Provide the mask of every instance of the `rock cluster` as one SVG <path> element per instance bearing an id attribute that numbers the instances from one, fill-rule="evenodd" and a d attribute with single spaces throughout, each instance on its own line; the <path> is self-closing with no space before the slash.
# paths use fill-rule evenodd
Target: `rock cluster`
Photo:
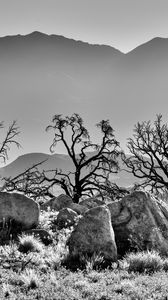
<path id="1" fill-rule="evenodd" d="M 124 255 L 127 252 L 131 250 L 150 250 L 154 249 L 163 254 L 168 254 L 168 205 L 164 202 L 153 197 L 150 193 L 142 191 L 136 191 L 129 195 L 128 195 L 117 201 L 112 202 L 105 207 L 101 206 L 96 206 L 96 200 L 93 201 L 95 207 L 88 210 L 80 220 L 70 238 L 69 248 L 72 255 L 82 252 L 94 252 L 96 248 L 98 250 L 103 249 L 102 252 L 107 258 L 111 255 L 107 255 L 105 249 L 109 249 L 107 245 L 108 245 L 106 238 L 108 231 L 108 236 L 110 236 L 111 228 L 114 230 L 114 237 L 112 237 L 113 244 L 114 246 L 116 242 L 116 246 L 110 248 L 111 254 L 112 261 L 116 255 L 115 248 L 116 247 L 119 257 Z M 111 227 L 106 225 L 109 224 L 108 219 L 104 210 L 109 210 L 111 219 Z M 107 228 L 104 233 L 103 228 Z M 89 200 L 85 202 L 89 204 Z M 84 204 L 85 199 L 82 203 Z M 92 197 L 91 202 L 92 204 Z"/>
<path id="2" fill-rule="evenodd" d="M 106 204 L 102 201 L 94 197 L 82 201 L 78 204 L 73 203 L 72 199 L 68 196 L 64 195 L 52 199 L 42 206 L 44 210 L 48 207 L 59 212 L 58 213 L 56 221 L 59 229 L 70 226 L 75 226 L 68 241 L 69 251 L 71 257 L 78 257 L 83 254 L 91 255 L 94 253 L 102 254 L 106 260 L 115 261 L 119 257 L 124 255 L 128 251 L 132 249 L 144 250 L 149 249 L 154 249 L 163 254 L 168 254 L 168 205 L 164 202 L 155 198 L 149 193 L 142 191 L 136 191 L 117 201 Z M 20 230 L 37 235 L 44 243 L 48 244 L 53 241 L 48 232 L 42 229 L 35 229 L 39 223 L 39 205 L 31 199 L 21 194 L 15 193 L 0 192 L 0 218 L 1 228 L 0 235 L 6 235 L 6 229 L 3 223 L 13 224 L 17 224 Z"/>

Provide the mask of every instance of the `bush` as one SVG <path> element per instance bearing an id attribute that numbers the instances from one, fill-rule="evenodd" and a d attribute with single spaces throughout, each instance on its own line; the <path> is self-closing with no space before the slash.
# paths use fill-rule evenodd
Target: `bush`
<path id="1" fill-rule="evenodd" d="M 10 242 L 10 244 L 8 245 L 1 245 L 0 248 L 0 255 L 3 259 L 3 260 L 11 258 L 16 259 L 17 256 L 19 256 L 18 248 L 16 244 L 14 242 Z"/>
<path id="2" fill-rule="evenodd" d="M 167 272 L 168 270 L 168 258 L 165 258 L 163 262 L 163 270 Z"/>
<path id="3" fill-rule="evenodd" d="M 54 223 L 57 218 L 58 213 L 57 211 L 49 210 L 47 211 L 41 211 L 40 216 L 39 226 L 37 227 L 47 230 L 48 232 L 52 231 L 53 227 L 53 225 Z"/>
<path id="4" fill-rule="evenodd" d="M 19 236 L 19 245 L 18 249 L 19 251 L 24 253 L 33 252 L 41 252 L 43 249 L 43 245 L 41 241 L 36 237 L 35 237 L 32 235 L 21 234 L 23 235 Z"/>
<path id="5" fill-rule="evenodd" d="M 80 257 L 80 261 L 83 266 L 84 264 L 84 268 L 85 268 L 87 272 L 89 272 L 93 270 L 99 270 L 103 265 L 104 261 L 104 257 L 100 254 L 93 253 L 93 255 L 92 256 L 84 255 Z"/>
<path id="6" fill-rule="evenodd" d="M 37 275 L 33 269 L 27 269 L 21 274 L 20 278 L 21 282 L 29 289 L 34 289 L 38 287 L 39 285 L 39 279 Z"/>
<path id="7" fill-rule="evenodd" d="M 88 273 L 94 270 L 96 270 L 97 271 L 105 268 L 108 266 L 106 261 L 102 255 L 98 253 L 93 253 L 92 255 L 82 254 L 78 256 L 75 256 L 75 257 L 68 254 L 68 255 L 64 257 L 61 264 L 65 267 L 72 271 L 82 270 L 86 270 L 87 274 Z"/>
<path id="8" fill-rule="evenodd" d="M 128 271 L 131 272 L 147 273 L 151 273 L 162 270 L 164 261 L 161 257 L 158 252 L 154 251 L 144 251 L 140 252 L 127 254 L 127 255 L 125 258 L 126 262 L 128 266 Z"/>

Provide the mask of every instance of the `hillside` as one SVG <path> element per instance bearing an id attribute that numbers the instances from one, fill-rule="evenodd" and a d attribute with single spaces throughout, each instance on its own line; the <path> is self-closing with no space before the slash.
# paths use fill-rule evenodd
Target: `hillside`
<path id="1" fill-rule="evenodd" d="M 65 172 L 73 171 L 73 165 L 68 155 L 62 154 L 55 154 L 51 155 L 42 153 L 30 153 L 19 157 L 14 161 L 6 166 L 2 168 L 0 168 L 0 176 L 7 177 L 13 177 L 21 173 L 34 164 L 39 163 L 37 162 L 46 161 L 40 166 L 40 170 L 49 170 L 56 168 L 61 169 Z M 133 175 L 128 173 L 124 171 L 122 171 L 117 174 L 112 174 L 111 176 L 111 180 L 115 182 L 120 186 L 124 187 L 128 187 L 134 184 L 134 182 L 138 182 L 138 179 L 133 176 Z"/>
<path id="2" fill-rule="evenodd" d="M 82 42 L 55 35 L 48 35 L 38 32 L 34 32 L 25 36 L 18 35 L 0 38 L 0 91 L 1 105 L 0 120 L 8 120 L 17 119 L 22 132 L 21 141 L 27 152 L 47 152 L 50 144 L 49 139 L 45 132 L 45 128 L 49 123 L 54 113 L 70 114 L 76 112 L 82 115 L 89 128 L 101 120 L 109 118 L 118 138 L 125 148 L 126 139 L 131 135 L 134 124 L 138 121 L 153 119 L 157 113 L 165 113 L 167 109 L 167 101 L 168 87 L 167 83 L 168 73 L 168 39 L 156 38 L 136 48 L 129 53 L 124 54 L 110 46 L 102 45 L 92 45 Z M 92 132 L 95 137 L 97 132 L 92 128 Z"/>

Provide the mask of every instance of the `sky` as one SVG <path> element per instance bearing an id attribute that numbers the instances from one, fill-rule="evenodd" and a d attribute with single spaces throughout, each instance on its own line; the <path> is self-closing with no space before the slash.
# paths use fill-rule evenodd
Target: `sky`
<path id="1" fill-rule="evenodd" d="M 40 31 L 44 33 L 51 34 L 62 35 L 66 37 L 84 41 L 94 44 L 105 44 L 116 48 L 125 53 L 130 51 L 139 45 L 142 44 L 155 37 L 168 37 L 168 0 L 13 0 L 0 0 L 0 37 L 19 34 L 24 35 L 34 31 Z M 18 152 L 14 150 L 10 156 L 12 160 L 18 155 L 27 151 L 24 147 L 23 151 Z M 24 120 L 27 129 L 31 120 L 28 118 Z M 43 135 L 35 128 L 41 139 Z M 27 134 L 27 138 L 31 138 L 30 130 Z M 36 117 L 36 124 L 41 121 L 39 116 L 39 121 Z M 43 131 L 45 127 L 43 123 Z M 3 109 L 1 111 L 3 115 Z M 41 122 L 40 127 L 42 128 Z M 5 121 L 5 113 L 4 118 Z"/>
<path id="2" fill-rule="evenodd" d="M 168 0 L 13 0 L 0 0 L 0 36 L 20 34 L 26 34 L 36 30 L 49 34 L 53 33 L 80 40 L 86 41 L 90 43 L 107 44 L 117 48 L 124 52 L 127 52 L 139 45 L 157 36 L 164 37 L 168 37 Z"/>

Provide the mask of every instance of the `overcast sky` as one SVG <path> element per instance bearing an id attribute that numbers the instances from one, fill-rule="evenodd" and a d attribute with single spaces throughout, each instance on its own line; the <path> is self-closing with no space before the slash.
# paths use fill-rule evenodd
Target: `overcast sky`
<path id="1" fill-rule="evenodd" d="M 128 51 L 156 36 L 168 37 L 168 0 L 0 0 L 0 36 L 20 34 L 26 34 L 35 30 L 41 31 L 49 34 L 53 33 L 76 39 L 87 41 L 91 43 L 108 44 L 117 48 L 124 52 Z"/>

